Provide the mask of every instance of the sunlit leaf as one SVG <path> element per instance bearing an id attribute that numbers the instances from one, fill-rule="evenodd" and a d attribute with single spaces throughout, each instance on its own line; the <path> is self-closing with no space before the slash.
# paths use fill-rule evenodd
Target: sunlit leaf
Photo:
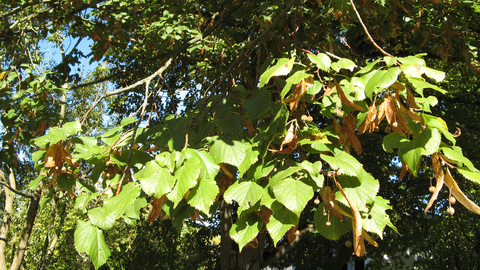
<path id="1" fill-rule="evenodd" d="M 313 188 L 307 185 L 299 180 L 295 180 L 292 178 L 287 178 L 282 180 L 277 184 L 273 187 L 273 191 L 277 200 L 283 204 L 286 208 L 297 214 L 301 212 L 304 208 L 306 204 L 313 196 Z"/>
<path id="2" fill-rule="evenodd" d="M 77 227 L 75 231 L 74 238 L 76 250 L 79 252 L 86 252 L 90 257 L 95 267 L 95 269 L 99 269 L 107 260 L 110 257 L 111 253 L 105 241 L 104 236 L 102 231 L 95 227 L 91 225 L 88 221 L 86 222 L 79 220 L 77 223 Z"/>

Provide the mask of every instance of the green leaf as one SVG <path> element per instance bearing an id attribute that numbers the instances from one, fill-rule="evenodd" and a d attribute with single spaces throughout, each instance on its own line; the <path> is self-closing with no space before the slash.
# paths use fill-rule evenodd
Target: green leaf
<path id="1" fill-rule="evenodd" d="M 86 252 L 90 257 L 95 267 L 95 269 L 99 269 L 107 260 L 111 254 L 109 249 L 105 241 L 104 236 L 102 231 L 97 228 L 93 226 L 88 222 L 80 221 L 80 219 L 77 223 L 77 227 L 75 231 L 74 238 L 76 250 L 79 252 Z"/>
<path id="2" fill-rule="evenodd" d="M 125 216 L 131 219 L 139 219 L 140 217 L 140 209 L 146 206 L 147 204 L 147 202 L 145 198 L 137 198 L 135 201 L 127 205 L 126 209 L 125 210 Z"/>
<path id="3" fill-rule="evenodd" d="M 331 68 L 336 71 L 338 72 L 342 69 L 347 69 L 351 71 L 356 67 L 355 63 L 351 60 L 346 58 L 343 58 L 338 61 L 331 64 Z"/>
<path id="4" fill-rule="evenodd" d="M 401 71 L 399 67 L 393 67 L 395 68 L 390 68 L 387 70 L 380 70 L 375 73 L 368 81 L 365 87 L 365 95 L 371 99 L 373 94 L 374 93 L 378 93 L 382 91 L 383 89 L 388 87 L 394 83 L 397 79 Z"/>
<path id="5" fill-rule="evenodd" d="M 104 230 L 108 230 L 112 228 L 115 222 L 116 218 L 114 213 L 106 213 L 104 208 L 99 207 L 95 207 L 95 208 L 89 210 L 88 212 L 88 216 L 92 224 Z"/>
<path id="6" fill-rule="evenodd" d="M 408 165 L 414 176 L 416 176 L 420 165 L 420 159 L 422 155 L 430 155 L 437 151 L 439 147 L 441 140 L 441 135 L 437 129 L 426 129 L 420 133 L 409 143 L 399 150 L 399 154 L 402 158 Z"/>
<path id="7" fill-rule="evenodd" d="M 198 159 L 201 163 L 201 169 L 200 178 L 203 179 L 215 179 L 215 178 L 218 173 L 220 169 L 220 167 L 216 164 L 214 159 L 208 152 L 202 150 L 196 151 L 194 152 L 198 155 Z"/>
<path id="8" fill-rule="evenodd" d="M 237 180 L 233 185 L 229 186 L 227 190 L 225 191 L 224 198 L 226 202 L 230 203 L 234 200 L 241 206 L 250 206 L 255 204 L 262 196 L 264 188 L 254 182 L 249 181 L 245 181 L 240 183 Z"/>
<path id="9" fill-rule="evenodd" d="M 188 198 L 188 203 L 192 206 L 199 210 L 208 215 L 210 213 L 209 209 L 213 204 L 219 192 L 219 188 L 215 180 L 207 178 L 205 179 L 201 179 L 199 182 L 191 191 Z"/>
<path id="10" fill-rule="evenodd" d="M 65 140 L 67 136 L 67 134 L 64 130 L 57 127 L 52 127 L 46 136 L 47 139 L 50 144 L 54 144 L 62 140 Z"/>
<path id="11" fill-rule="evenodd" d="M 456 161 L 460 166 L 461 167 L 466 166 L 469 170 L 473 172 L 478 171 L 470 160 L 463 155 L 462 150 L 460 147 L 454 146 L 450 146 L 443 144 L 442 144 L 440 148 L 443 152 L 447 158 Z"/>
<path id="12" fill-rule="evenodd" d="M 198 158 L 190 158 L 185 161 L 184 165 L 179 168 L 175 173 L 175 176 L 177 180 L 175 186 L 171 192 L 167 196 L 167 198 L 174 202 L 174 208 L 180 202 L 187 191 L 192 188 L 197 184 L 197 180 L 200 173 L 201 163 Z"/>
<path id="13" fill-rule="evenodd" d="M 251 121 L 257 118 L 264 113 L 267 112 L 270 107 L 271 98 L 271 94 L 264 88 L 262 88 L 254 92 L 254 93 L 251 97 L 244 101 L 243 106 L 245 107 L 247 114 Z M 242 129 L 243 127 L 243 122 L 242 124 Z"/>
<path id="14" fill-rule="evenodd" d="M 270 217 L 269 222 L 266 226 L 275 246 L 284 236 L 287 231 L 298 223 L 299 219 L 299 215 L 292 212 L 279 202 L 275 201 L 272 205 L 272 209 L 271 209 L 273 213 Z"/>
<path id="15" fill-rule="evenodd" d="M 244 128 L 244 122 L 243 118 L 239 115 L 235 113 L 230 116 L 231 117 L 225 118 L 221 118 L 215 122 L 217 125 L 224 133 L 234 135 L 239 135 L 243 134 Z"/>
<path id="16" fill-rule="evenodd" d="M 273 191 L 278 201 L 282 203 L 286 207 L 293 212 L 297 214 L 301 213 L 305 207 L 306 203 L 313 197 L 314 193 L 312 187 L 299 180 L 295 180 L 292 178 L 286 178 L 281 181 L 273 187 Z"/>
<path id="17" fill-rule="evenodd" d="M 81 127 L 81 125 L 79 121 L 73 121 L 75 122 L 71 122 L 65 123 L 62 127 L 63 131 L 65 132 L 67 136 L 72 136 L 76 134 L 82 130 Z"/>
<path id="18" fill-rule="evenodd" d="M 294 59 L 280 58 L 282 59 L 278 59 L 277 63 L 273 66 L 266 70 L 260 77 L 260 83 L 259 87 L 261 87 L 268 83 L 271 77 L 280 76 L 284 76 L 289 74 L 292 68 L 294 63 Z"/>
<path id="19" fill-rule="evenodd" d="M 439 82 L 443 81 L 445 78 L 445 72 L 439 71 L 431 68 L 425 67 L 424 66 L 424 71 L 426 76 Z"/>
<path id="20" fill-rule="evenodd" d="M 137 121 L 134 117 L 129 117 L 122 119 L 120 124 L 122 127 Z"/>
<path id="21" fill-rule="evenodd" d="M 138 196 L 140 192 L 140 188 L 134 182 L 130 182 L 122 188 L 121 192 L 117 195 L 113 197 L 106 199 L 104 203 L 105 214 L 109 215 L 112 214 L 117 218 L 121 217 L 123 215 L 126 208 L 128 204 L 132 203 Z"/>
<path id="22" fill-rule="evenodd" d="M 417 79 L 409 77 L 407 77 L 408 81 L 411 83 L 417 93 L 419 91 L 416 89 L 430 88 L 440 92 L 445 95 L 447 91 L 442 89 L 439 87 L 435 85 L 429 83 L 421 79 Z"/>
<path id="23" fill-rule="evenodd" d="M 477 183 L 480 184 L 480 172 L 476 171 L 472 171 L 465 167 L 457 167 L 457 171 L 460 173 L 467 179 Z"/>
<path id="24" fill-rule="evenodd" d="M 344 234 L 352 230 L 352 224 L 350 220 L 345 218 L 342 221 L 336 218 L 332 215 L 328 213 L 328 207 L 322 202 L 318 207 L 314 215 L 314 220 L 315 226 L 317 230 L 321 235 L 330 240 L 336 240 L 340 238 Z M 327 222 L 330 222 L 330 226 L 327 226 Z"/>
<path id="25" fill-rule="evenodd" d="M 246 149 L 246 154 L 245 158 L 238 168 L 238 170 L 239 176 L 243 176 L 247 170 L 249 170 L 253 163 L 254 164 L 258 159 L 258 157 L 260 153 L 260 152 L 257 148 L 259 147 L 251 147 Z"/>
<path id="26" fill-rule="evenodd" d="M 363 169 L 355 176 L 348 176 L 344 175 L 338 176 L 338 180 L 347 196 L 349 197 L 352 203 L 358 206 L 363 206 L 374 201 L 376 195 L 379 189 L 379 182 L 374 177 L 364 170 Z M 348 201 L 344 198 L 340 191 L 336 191 L 336 199 L 346 205 L 348 205 Z"/>
<path id="27" fill-rule="evenodd" d="M 398 133 L 393 132 L 388 134 L 388 135 L 384 137 L 382 145 L 384 150 L 389 153 L 393 153 L 393 149 L 398 149 L 409 143 L 409 140 L 404 136 Z"/>
<path id="28" fill-rule="evenodd" d="M 320 155 L 322 159 L 326 161 L 331 167 L 333 170 L 337 170 L 342 174 L 353 176 L 355 176 L 363 170 L 362 165 L 354 157 L 347 153 L 343 151 L 336 151 L 333 157 L 328 155 L 322 154 Z"/>
<path id="29" fill-rule="evenodd" d="M 383 240 L 383 231 L 389 221 L 389 218 L 385 211 L 392 208 L 389 204 L 388 206 L 388 201 L 379 196 L 378 195 L 366 214 L 366 217 L 363 221 L 363 225 L 365 230 L 369 232 L 376 233 Z"/>
<path id="30" fill-rule="evenodd" d="M 295 173 L 299 172 L 302 168 L 300 166 L 294 165 L 292 166 L 283 166 L 279 168 L 275 174 L 271 176 L 270 181 L 270 186 L 274 186 L 277 185 L 278 182 L 290 176 Z"/>
<path id="31" fill-rule="evenodd" d="M 72 188 L 75 184 L 76 180 L 76 177 L 71 174 L 67 173 L 63 173 L 59 175 L 57 179 L 57 182 L 61 188 L 68 192 L 72 190 Z"/>
<path id="32" fill-rule="evenodd" d="M 175 181 L 175 176 L 171 175 L 168 169 L 159 165 L 156 161 L 151 161 L 146 164 L 145 168 L 144 168 L 133 176 L 136 179 L 140 180 L 141 185 L 144 192 L 149 195 L 158 198 L 171 191 L 174 185 Z"/>
<path id="33" fill-rule="evenodd" d="M 423 116 L 426 126 L 430 128 L 435 128 L 439 130 L 445 137 L 447 139 L 453 143 L 454 146 L 456 142 L 456 141 L 453 135 L 448 130 L 448 128 L 444 120 L 439 117 L 436 117 L 425 114 L 423 114 Z"/>
<path id="34" fill-rule="evenodd" d="M 249 213 L 240 217 L 240 219 L 235 222 L 232 226 L 230 230 L 230 235 L 235 242 L 239 245 L 240 253 L 244 246 L 248 244 L 252 240 L 254 239 L 262 228 L 263 224 L 259 216 L 254 213 Z"/>
<path id="35" fill-rule="evenodd" d="M 328 71 L 331 65 L 331 60 L 329 56 L 323 53 L 318 53 L 317 55 L 311 54 L 307 54 L 308 58 L 319 68 L 324 71 Z"/>
<path id="36" fill-rule="evenodd" d="M 307 73 L 303 70 L 299 70 L 292 75 L 286 80 L 286 84 L 284 87 L 281 92 L 281 96 L 282 100 L 284 99 L 286 94 L 290 91 L 291 86 L 298 83 L 302 80 L 308 77 L 312 77 L 312 75 Z"/>
<path id="37" fill-rule="evenodd" d="M 251 147 L 250 143 L 241 141 L 235 137 L 226 135 L 228 136 L 215 136 L 211 138 L 212 144 L 209 149 L 211 155 L 215 160 L 217 164 L 222 163 L 226 163 L 234 166 L 239 167 L 247 156 L 247 152 Z"/>
<path id="38" fill-rule="evenodd" d="M 86 208 L 88 203 L 94 198 L 98 197 L 100 194 L 101 193 L 96 193 L 88 194 L 90 193 L 85 193 L 75 199 L 75 204 L 74 208 L 78 209 L 79 210 L 83 213 L 85 213 L 87 212 Z"/>

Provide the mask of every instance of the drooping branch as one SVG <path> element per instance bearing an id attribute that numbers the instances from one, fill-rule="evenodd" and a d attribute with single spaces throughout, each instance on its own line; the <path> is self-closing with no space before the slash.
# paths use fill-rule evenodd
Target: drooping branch
<path id="1" fill-rule="evenodd" d="M 375 47 L 381 51 L 384 55 L 388 56 L 393 57 L 392 55 L 381 48 L 374 40 L 370 34 L 361 17 L 353 1 L 354 0 L 350 0 L 350 1 L 359 21 L 368 37 Z"/>

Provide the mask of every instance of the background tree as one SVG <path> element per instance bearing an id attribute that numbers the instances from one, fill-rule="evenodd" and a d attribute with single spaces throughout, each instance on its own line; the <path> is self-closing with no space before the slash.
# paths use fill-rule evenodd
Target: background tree
<path id="1" fill-rule="evenodd" d="M 135 247 L 126 259 L 107 261 L 116 245 L 108 241 L 111 228 L 135 228 L 135 240 L 143 237 L 136 229 L 154 221 L 159 216 L 172 218 L 172 225 L 182 232 L 182 220 L 188 219 L 200 224 L 209 216 L 214 218 L 204 227 L 219 228 L 220 252 L 215 266 L 220 269 L 258 269 L 276 262 L 307 267 L 313 260 L 305 250 L 323 249 L 325 256 L 317 256 L 327 265 L 329 254 L 349 261 L 351 252 L 360 257 L 366 255 L 365 240 L 376 246 L 369 234 L 383 238 L 386 225 L 394 230 L 410 217 L 417 217 L 425 206 L 430 185 L 438 187 L 427 207 L 431 209 L 427 218 L 412 218 L 422 230 L 411 232 L 426 238 L 441 223 L 455 220 L 444 216 L 452 196 L 476 214 L 479 208 L 463 194 L 460 187 L 472 198 L 476 188 L 469 188 L 463 177 L 478 183 L 480 177 L 474 163 L 476 152 L 464 151 L 478 137 L 471 125 L 479 116 L 471 109 L 478 95 L 477 82 L 478 5 L 470 2 L 396 1 L 385 3 L 338 1 L 327 3 L 320 1 L 262 2 L 246 1 L 93 1 L 3 2 L 0 38 L 3 56 L 1 76 L 2 110 L 2 184 L 6 193 L 2 239 L 20 239 L 13 256 L 7 256 L 5 240 L 0 247 L 0 267 L 18 269 L 24 257 L 41 262 L 40 267 L 55 261 L 49 237 L 58 238 L 68 216 L 76 225 L 74 236 L 77 251 L 87 253 L 95 266 L 127 267 L 140 260 Z M 388 250 L 393 240 L 403 248 L 438 254 L 454 244 L 441 240 L 441 248 L 425 246 L 394 234 L 380 245 L 393 258 L 398 250 Z M 28 214 L 23 233 L 8 237 L 14 192 Z M 39 42 L 46 39 L 59 44 L 63 61 L 53 66 L 43 66 Z M 85 82 L 71 68 L 83 58 L 104 62 Z M 32 228 L 40 206 L 50 205 L 51 217 L 38 219 L 44 228 L 61 228 L 52 236 L 36 234 Z M 105 129 L 97 124 L 103 121 L 102 106 L 109 106 L 109 113 L 120 120 Z M 25 246 L 32 233 L 40 256 L 25 255 Z M 91 55 L 85 56 L 78 46 L 82 39 L 93 39 Z M 464 254 L 446 252 L 454 266 L 461 266 Z M 208 238 L 215 238 L 216 232 L 192 241 L 210 249 Z M 65 215 L 69 197 L 75 200 L 76 215 Z M 63 49 L 63 41 L 66 36 L 77 39 L 71 49 Z M 431 207 L 443 183 L 450 191 L 440 193 L 441 204 Z M 314 230 L 327 239 L 341 239 L 337 245 L 311 236 Z M 210 261 L 193 259 L 186 261 L 212 268 Z M 455 206 L 459 220 L 468 220 L 470 216 Z M 371 250 L 372 265 L 383 263 Z M 92 87 L 107 82 L 116 90 Z M 477 242 L 470 240 L 463 248 L 477 247 Z M 445 78 L 445 67 L 456 67 Z M 306 239 L 304 249 L 294 249 Z M 69 226 L 64 237 L 73 236 Z M 290 251 L 284 262 L 277 260 Z M 125 247 L 121 240 L 117 250 Z"/>

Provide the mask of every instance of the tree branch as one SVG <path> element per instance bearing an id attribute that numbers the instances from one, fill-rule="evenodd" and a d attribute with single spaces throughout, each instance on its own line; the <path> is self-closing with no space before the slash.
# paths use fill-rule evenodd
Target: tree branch
<path id="1" fill-rule="evenodd" d="M 7 237 L 11 221 L 11 216 L 13 209 L 14 194 L 10 192 L 10 190 L 4 187 L 5 199 L 4 206 L 3 221 L 2 225 L 0 229 L 0 269 L 7 269 L 6 258 L 5 252 L 6 254 Z M 9 178 L 11 186 L 15 187 L 15 180 L 13 170 L 9 167 L 10 171 Z M 0 170 L 0 178 L 6 182 L 6 180 L 2 170 Z"/>
<path id="2" fill-rule="evenodd" d="M 192 45 L 208 36 L 214 32 L 218 27 L 220 27 L 224 19 L 230 17 L 230 15 L 234 13 L 246 0 L 243 0 L 236 6 L 231 10 L 223 15 L 212 27 L 208 29 L 203 33 L 196 37 L 191 39 L 183 44 L 175 51 L 171 55 L 164 65 L 151 75 L 131 85 L 115 90 L 107 92 L 95 102 L 83 117 L 81 122 L 83 123 L 90 112 L 97 106 L 100 101 L 107 97 L 119 94 L 133 89 L 139 86 L 148 81 L 150 81 L 156 77 L 161 75 L 171 64 L 174 59 L 182 52 Z M 212 22 L 219 13 L 217 11 L 212 17 Z"/>
<path id="3" fill-rule="evenodd" d="M 353 1 L 354 0 L 350 0 L 350 2 L 363 28 L 368 37 L 375 47 L 381 51 L 384 55 L 392 57 L 394 56 L 392 55 L 381 48 L 374 40 L 370 34 L 363 21 Z"/>
<path id="4" fill-rule="evenodd" d="M 40 200 L 43 188 L 43 182 L 39 181 L 39 187 L 35 191 L 28 210 L 25 225 L 23 230 L 21 236 L 17 249 L 17 250 L 11 265 L 11 270 L 19 270 L 27 247 L 28 241 L 32 231 L 35 219 L 37 215 Z"/>

